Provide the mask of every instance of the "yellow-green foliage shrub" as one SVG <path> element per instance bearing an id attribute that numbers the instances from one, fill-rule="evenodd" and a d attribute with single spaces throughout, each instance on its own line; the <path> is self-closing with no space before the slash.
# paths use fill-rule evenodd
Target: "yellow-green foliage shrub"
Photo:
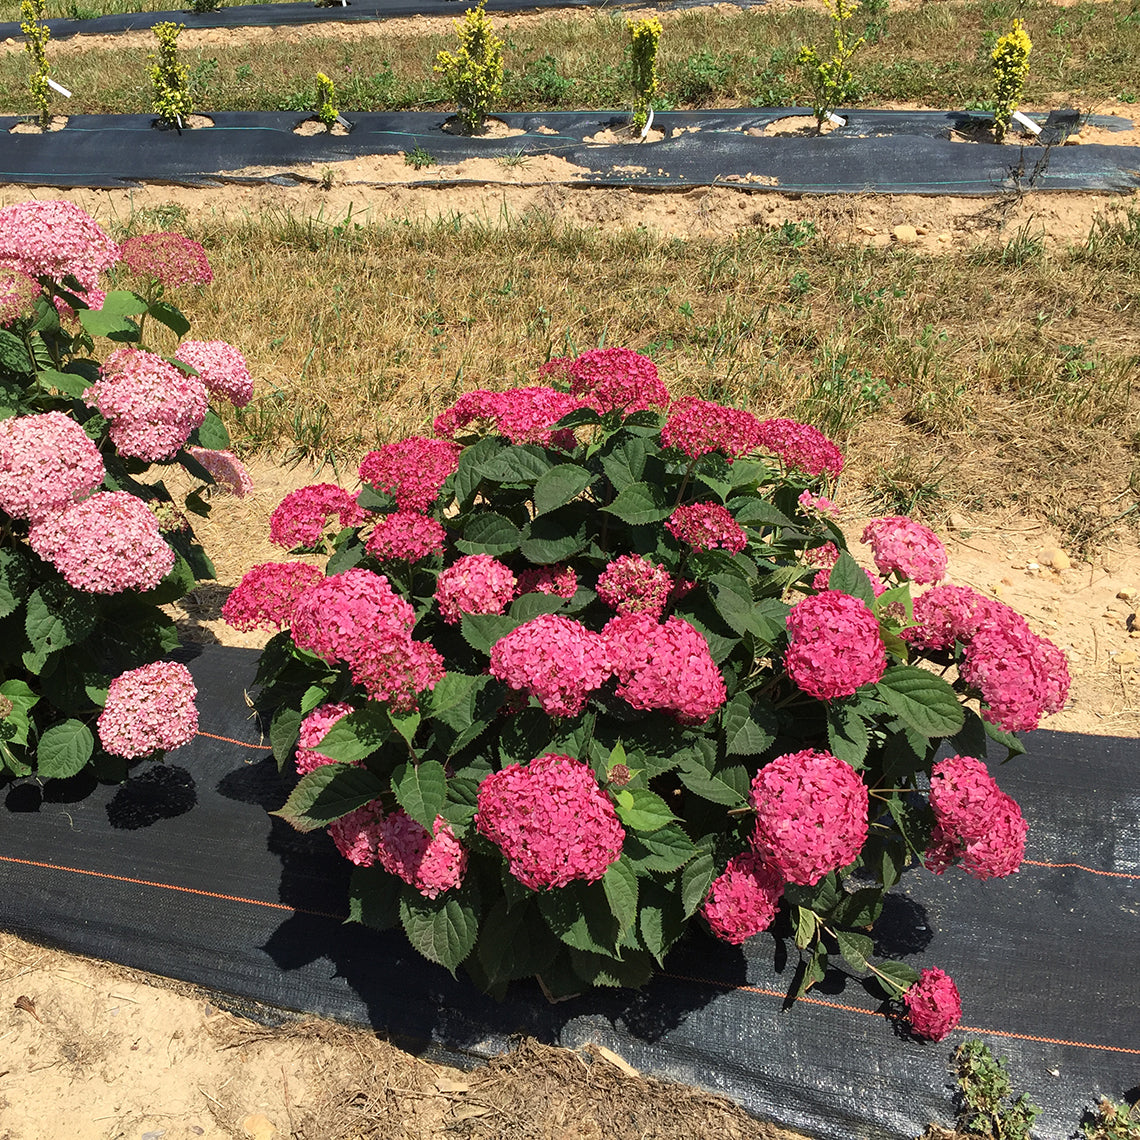
<path id="1" fill-rule="evenodd" d="M 50 67 L 46 58 L 46 44 L 51 34 L 44 21 L 44 0 L 21 0 L 21 30 L 25 37 L 25 49 L 31 60 L 32 69 L 29 79 L 29 88 L 32 99 L 37 108 L 41 129 L 47 130 L 51 122 L 48 75 Z"/>
<path id="2" fill-rule="evenodd" d="M 178 59 L 177 38 L 184 25 L 165 22 L 153 26 L 158 42 L 158 53 L 150 58 L 155 61 L 150 68 L 153 90 L 152 108 L 161 122 L 182 127 L 193 110 L 193 102 L 187 86 L 187 69 Z"/>
<path id="3" fill-rule="evenodd" d="M 652 99 L 658 88 L 656 62 L 662 26 L 656 18 L 647 18 L 637 22 L 629 21 L 631 77 L 633 92 L 633 112 L 632 125 L 637 133 L 642 133 L 646 128 Z"/>
<path id="4" fill-rule="evenodd" d="M 481 0 L 476 8 L 467 10 L 463 22 L 455 21 L 459 42 L 458 52 L 441 51 L 438 55 L 433 70 L 440 78 L 447 93 L 459 106 L 458 119 L 464 130 L 475 134 L 481 129 L 494 101 L 501 97 L 503 86 L 503 41 L 494 35 L 492 24 L 484 9 L 485 0 Z"/>
<path id="5" fill-rule="evenodd" d="M 825 6 L 831 21 L 831 54 L 825 58 L 812 46 L 801 47 L 797 60 L 804 73 L 812 92 L 812 107 L 820 129 L 837 107 L 854 99 L 856 91 L 854 75 L 849 66 L 849 62 L 855 52 L 864 42 L 864 37 L 848 38 L 847 24 L 859 9 L 858 0 L 825 0 Z"/>
<path id="6" fill-rule="evenodd" d="M 1020 19 L 1015 19 L 1008 33 L 999 38 L 992 54 L 994 82 L 994 132 L 997 142 L 1002 141 L 1010 125 L 1013 113 L 1017 108 L 1029 69 L 1028 58 L 1032 49 L 1031 40 Z"/>

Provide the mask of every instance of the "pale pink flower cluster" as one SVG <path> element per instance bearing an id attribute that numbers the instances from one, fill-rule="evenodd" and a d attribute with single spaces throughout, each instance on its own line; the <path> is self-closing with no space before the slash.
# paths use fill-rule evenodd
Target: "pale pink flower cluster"
<path id="1" fill-rule="evenodd" d="M 670 396 L 659 378 L 655 363 L 648 357 L 621 346 L 586 351 L 575 358 L 559 358 L 551 360 L 540 369 L 540 377 L 563 376 L 569 381 L 572 393 L 581 398 L 586 405 L 603 414 L 616 409 L 628 414 L 642 410 L 667 407 Z"/>
<path id="2" fill-rule="evenodd" d="M 913 1032 L 917 1035 L 933 1041 L 942 1041 L 960 1023 L 962 1011 L 959 992 L 951 977 L 939 968 L 922 968 L 918 981 L 911 985 L 904 996 L 904 1000 Z"/>
<path id="3" fill-rule="evenodd" d="M 217 484 L 239 499 L 253 491 L 253 483 L 248 471 L 238 457 L 231 450 L 213 450 L 189 445 L 186 450 L 189 455 L 206 469 Z"/>
<path id="4" fill-rule="evenodd" d="M 383 809 L 380 801 L 375 800 L 329 823 L 327 830 L 341 855 L 356 866 L 371 867 L 376 863 Z"/>
<path id="5" fill-rule="evenodd" d="M 0 508 L 12 517 L 39 520 L 92 493 L 101 485 L 106 471 L 98 449 L 75 420 L 60 411 L 53 412 L 13 417 L 0 421 Z"/>
<path id="6" fill-rule="evenodd" d="M 661 625 L 649 614 L 624 614 L 612 619 L 603 630 L 612 669 L 618 681 L 615 693 L 634 708 L 670 712 L 682 723 L 702 723 L 726 702 L 726 689 L 723 678 L 713 660 L 705 637 L 688 622 L 678 617 L 671 617 Z"/>
<path id="7" fill-rule="evenodd" d="M 477 798 L 476 826 L 481 834 L 500 849 L 508 861 L 510 874 L 534 891 L 563 887 L 576 879 L 595 883 L 620 856 L 625 832 L 607 795 L 599 786 L 592 770 L 580 761 L 567 755 L 546 754 L 525 765 L 511 765 L 486 777 L 480 785 Z"/>
<path id="8" fill-rule="evenodd" d="M 702 911 L 714 935 L 725 942 L 736 945 L 742 944 L 747 938 L 768 929 L 775 917 L 783 891 L 784 881 L 779 871 L 760 855 L 752 851 L 746 851 L 731 858 L 724 872 L 713 881 Z"/>
<path id="9" fill-rule="evenodd" d="M 189 284 L 210 284 L 214 278 L 202 245 L 175 232 L 161 232 L 133 237 L 124 241 L 120 248 L 121 259 L 135 276 L 155 279 L 166 288 L 173 288 Z"/>
<path id="10" fill-rule="evenodd" d="M 110 754 L 128 759 L 135 759 L 182 746 L 194 738 L 198 730 L 197 691 L 189 670 L 182 664 L 171 662 L 155 662 L 123 673 L 110 682 L 105 705 L 97 721 L 98 734 L 103 748 Z"/>
<path id="11" fill-rule="evenodd" d="M 489 672 L 513 689 L 536 698 L 546 713 L 553 716 L 577 716 L 581 711 L 590 693 L 602 686 L 611 673 L 605 638 L 576 621 L 560 615 L 540 615 L 511 631 L 492 646 Z"/>
<path id="12" fill-rule="evenodd" d="M 34 304 L 40 293 L 40 284 L 30 275 L 19 267 L 0 265 L 0 327 L 6 326 L 23 317 L 28 316 L 33 312 Z"/>
<path id="13" fill-rule="evenodd" d="M 529 567 L 523 570 L 517 575 L 517 591 L 519 595 L 535 592 L 556 596 L 566 599 L 572 598 L 576 594 L 578 583 L 577 574 L 571 565 Z"/>
<path id="14" fill-rule="evenodd" d="M 747 546 L 747 534 L 727 509 L 717 503 L 705 502 L 677 507 L 665 524 L 666 529 L 678 540 L 697 550 L 705 550 L 719 547 L 736 554 Z"/>
<path id="15" fill-rule="evenodd" d="M 223 341 L 197 341 L 190 340 L 181 342 L 177 351 L 177 358 L 197 371 L 200 380 L 211 393 L 226 398 L 236 407 L 240 408 L 248 404 L 253 394 L 253 381 L 244 355 L 236 348 Z"/>
<path id="16" fill-rule="evenodd" d="M 806 511 L 810 510 L 836 519 L 840 518 L 840 510 L 834 502 L 825 496 L 812 494 L 809 490 L 804 490 L 798 498 L 799 505 Z"/>
<path id="17" fill-rule="evenodd" d="M 501 614 L 515 596 L 516 580 L 512 571 L 502 563 L 485 553 L 462 557 L 440 572 L 435 596 L 442 616 L 447 624 L 455 624 L 466 614 Z"/>
<path id="18" fill-rule="evenodd" d="M 133 347 L 124 347 L 113 352 L 102 364 L 100 379 L 83 395 L 87 405 L 98 410 L 110 423 L 110 437 L 121 455 L 152 461 L 169 458 L 176 454 L 194 430 L 202 423 L 208 408 L 208 394 L 199 378 L 188 376 L 156 354 Z"/>
<path id="19" fill-rule="evenodd" d="M 467 866 L 468 852 L 459 842 L 450 825 L 442 815 L 436 817 L 431 832 L 407 815 L 401 808 L 379 820 L 376 848 L 376 859 L 383 868 L 417 890 L 426 898 L 435 899 L 443 892 L 460 886 Z"/>
<path id="20" fill-rule="evenodd" d="M 753 848 L 772 862 L 788 882 L 800 885 L 813 885 L 830 872 L 854 862 L 867 838 L 869 794 L 866 786 L 852 766 L 826 752 L 809 749 L 777 758 L 760 769 L 752 782 L 750 800 L 756 812 L 756 827 L 751 839 Z"/>
<path id="21" fill-rule="evenodd" d="M 957 862 L 967 874 L 980 880 L 1007 876 L 1017 871 L 1023 856 L 1028 827 L 1016 802 L 999 788 L 981 760 L 955 755 L 936 764 L 931 773 L 930 802 L 936 821 L 925 859 L 925 866 L 938 875 Z"/>
<path id="22" fill-rule="evenodd" d="M 366 550 L 379 560 L 403 560 L 418 562 L 434 554 L 442 554 L 445 546 L 446 531 L 442 524 L 429 516 L 408 510 L 398 510 L 380 518 L 366 541 Z"/>
<path id="23" fill-rule="evenodd" d="M 583 406 L 583 401 L 576 396 L 543 386 L 532 386 L 501 392 L 479 389 L 462 395 L 451 408 L 437 416 L 433 423 L 435 435 L 451 440 L 474 424 L 477 430 L 491 431 L 504 436 L 514 444 L 531 443 L 570 449 L 576 444 L 573 429 L 553 430 L 553 425 L 573 411 Z"/>
<path id="24" fill-rule="evenodd" d="M 259 564 L 250 569 L 230 593 L 222 607 L 222 618 L 233 628 L 244 631 L 275 628 L 279 630 L 290 624 L 296 602 L 308 588 L 325 577 L 319 568 L 300 562 Z"/>
<path id="25" fill-rule="evenodd" d="M 446 479 L 457 469 L 460 447 L 450 440 L 414 436 L 386 445 L 364 456 L 359 468 L 359 477 L 362 482 L 391 495 L 400 511 L 423 512 L 436 500 Z"/>
<path id="26" fill-rule="evenodd" d="M 913 610 L 915 625 L 903 631 L 902 637 L 917 648 L 932 650 L 948 648 L 956 641 L 966 641 L 976 633 L 980 625 L 1000 603 L 995 603 L 969 588 L 950 585 L 938 585 L 914 599 Z"/>
<path id="27" fill-rule="evenodd" d="M 659 617 L 666 605 L 673 585 L 672 577 L 666 569 L 637 554 L 621 555 L 609 563 L 598 578 L 596 588 L 599 597 L 619 614 L 639 613 Z"/>
<path id="28" fill-rule="evenodd" d="M 862 600 L 839 591 L 828 589 L 795 604 L 787 616 L 789 644 L 784 663 L 788 675 L 801 690 L 822 700 L 851 695 L 863 685 L 878 681 L 885 671 L 887 662 L 877 619 Z"/>
<path id="29" fill-rule="evenodd" d="M 328 702 L 315 708 L 302 720 L 299 730 L 299 737 L 295 755 L 295 762 L 298 775 L 304 775 L 322 766 L 336 761 L 318 751 L 317 746 L 333 726 L 345 716 L 354 711 L 353 705 L 342 702 Z"/>
<path id="30" fill-rule="evenodd" d="M 905 516 L 892 516 L 873 520 L 865 527 L 861 541 L 871 545 L 876 566 L 883 577 L 895 572 L 900 579 L 908 579 L 920 584 L 936 583 L 945 576 L 947 565 L 947 553 L 942 543 L 930 529 Z"/>
<path id="31" fill-rule="evenodd" d="M 828 474 L 836 478 L 841 474 L 844 464 L 844 457 L 836 445 L 815 427 L 792 420 L 777 418 L 763 421 L 758 426 L 758 444 L 778 457 L 788 470 L 799 470 L 814 476 Z"/>
<path id="32" fill-rule="evenodd" d="M 834 542 L 828 542 L 822 545 L 805 550 L 805 559 L 809 564 L 829 569 L 833 568 L 838 561 L 840 552 Z"/>
<path id="33" fill-rule="evenodd" d="M 270 538 L 273 543 L 288 549 L 296 547 L 312 548 L 319 544 L 327 526 L 335 515 L 341 527 L 355 527 L 364 522 L 367 516 L 351 493 L 334 484 L 322 483 L 299 488 L 286 495 L 272 513 L 270 520 Z"/>
<path id="34" fill-rule="evenodd" d="M 142 500 L 126 491 L 98 493 L 32 525 L 29 531 L 29 543 L 38 555 L 55 566 L 69 584 L 77 589 L 100 594 L 115 594 L 129 589 L 148 590 L 157 585 L 174 566 L 175 552 L 162 537 L 156 516 Z"/>
<path id="35" fill-rule="evenodd" d="M 119 260 L 119 247 L 82 207 L 65 200 L 20 202 L 0 210 L 0 263 L 11 264 L 33 277 L 46 276 L 59 283 L 66 275 L 73 276 L 88 295 L 97 289 L 100 274 L 109 269 Z"/>
<path id="36" fill-rule="evenodd" d="M 671 403 L 669 416 L 661 432 L 661 442 L 663 446 L 677 449 L 692 459 L 711 452 L 720 452 L 731 462 L 736 458 L 756 450 L 759 443 L 759 421 L 749 412 L 692 397 L 687 397 Z"/>

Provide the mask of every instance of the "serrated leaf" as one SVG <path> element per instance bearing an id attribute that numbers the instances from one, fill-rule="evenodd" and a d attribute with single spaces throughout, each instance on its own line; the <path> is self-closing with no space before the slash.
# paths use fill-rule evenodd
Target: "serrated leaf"
<path id="1" fill-rule="evenodd" d="M 27 374 L 34 371 L 34 363 L 24 343 L 11 333 L 4 329 L 0 329 L 0 369 L 20 374 Z"/>
<path id="2" fill-rule="evenodd" d="M 638 907 L 638 877 L 627 857 L 623 856 L 610 865 L 602 879 L 603 887 L 612 912 L 618 922 L 620 931 L 624 932 L 636 923 Z"/>
<path id="3" fill-rule="evenodd" d="M 78 314 L 80 323 L 86 332 L 93 336 L 101 336 L 116 340 L 136 340 L 138 335 L 138 324 L 125 315 L 103 310 L 79 309 Z M 142 307 L 135 311 L 139 313 L 145 311 L 145 303 L 141 303 Z M 113 295 L 109 293 L 108 300 Z"/>
<path id="4" fill-rule="evenodd" d="M 638 525 L 663 521 L 673 512 L 673 506 L 663 488 L 654 484 L 639 482 L 628 485 L 619 492 L 612 503 L 600 509 L 617 517 L 630 525 Z"/>
<path id="5" fill-rule="evenodd" d="M 618 492 L 642 479 L 645 470 L 647 451 L 646 441 L 642 437 L 630 436 L 624 442 L 602 458 L 602 466 L 607 477 Z"/>
<path id="6" fill-rule="evenodd" d="M 692 917 L 705 901 L 715 875 L 715 863 L 711 852 L 701 849 L 696 856 L 686 864 L 681 873 L 681 897 L 685 918 Z"/>
<path id="7" fill-rule="evenodd" d="M 379 866 L 354 868 L 350 878 L 348 898 L 348 919 L 378 930 L 390 929 L 399 921 L 399 899 L 402 882 Z"/>
<path id="8" fill-rule="evenodd" d="M 833 932 L 841 954 L 844 959 L 853 970 L 861 972 L 868 968 L 868 959 L 873 952 L 874 944 L 873 939 L 867 935 L 840 929 Z"/>
<path id="9" fill-rule="evenodd" d="M 275 759 L 280 770 L 293 756 L 298 741 L 302 714 L 298 711 L 287 707 L 276 710 L 270 728 L 270 741 Z"/>
<path id="10" fill-rule="evenodd" d="M 376 751 L 390 738 L 392 729 L 386 706 L 376 702 L 369 702 L 334 723 L 317 745 L 316 750 L 335 761 L 348 763 L 365 759 Z"/>
<path id="11" fill-rule="evenodd" d="M 541 448 L 532 444 L 499 447 L 497 453 L 480 464 L 480 474 L 485 478 L 502 483 L 534 483 L 552 466 L 552 462 Z"/>
<path id="12" fill-rule="evenodd" d="M 951 738 L 950 744 L 958 755 L 982 759 L 986 757 L 988 736 L 983 719 L 972 708 L 964 707 L 964 724 L 962 729 Z"/>
<path id="13" fill-rule="evenodd" d="M 26 598 L 30 587 L 32 578 L 30 562 L 22 550 L 0 550 L 0 618 L 10 616 Z"/>
<path id="14" fill-rule="evenodd" d="M 496 557 L 517 550 L 523 538 L 521 530 L 506 518 L 496 512 L 486 511 L 471 516 L 465 527 L 462 538 L 456 541 L 456 546 L 466 554 L 487 554 Z"/>
<path id="15" fill-rule="evenodd" d="M 801 949 L 807 948 L 816 937 L 819 927 L 819 918 L 812 909 L 801 906 L 794 907 L 795 915 L 795 933 L 794 940 L 797 947 Z"/>
<path id="16" fill-rule="evenodd" d="M 180 338 L 190 331 L 190 323 L 182 312 L 174 305 L 165 301 L 158 301 L 150 305 L 148 312 L 149 316 L 174 332 L 176 336 Z"/>
<path id="17" fill-rule="evenodd" d="M 549 565 L 564 561 L 589 546 L 590 536 L 586 525 L 583 504 L 573 504 L 535 519 L 526 528 L 526 536 L 520 546 L 520 552 L 529 562 L 539 565 Z"/>
<path id="18" fill-rule="evenodd" d="M 704 799 L 733 808 L 744 806 L 747 802 L 746 794 L 739 787 L 741 775 L 747 786 L 747 774 L 743 766 L 731 766 L 720 771 L 711 773 L 699 765 L 694 763 L 682 765 L 678 772 L 679 779 L 688 790 Z"/>
<path id="19" fill-rule="evenodd" d="M 91 385 L 90 381 L 82 376 L 50 369 L 43 369 L 38 374 L 40 381 L 55 390 L 74 398 L 81 398 Z"/>
<path id="20" fill-rule="evenodd" d="M 828 706 L 827 718 L 829 750 L 833 755 L 859 770 L 863 767 L 869 748 L 869 734 L 866 722 L 854 708 L 842 702 L 830 702 Z"/>
<path id="21" fill-rule="evenodd" d="M 492 990 L 518 978 L 529 977 L 545 967 L 560 950 L 560 944 L 540 921 L 535 908 L 526 901 L 521 905 L 509 906 L 506 899 L 500 898 L 481 922 L 475 956 L 484 973 L 488 989 Z"/>
<path id="22" fill-rule="evenodd" d="M 94 751 L 94 737 L 90 729 L 81 721 L 69 719 L 46 730 L 39 739 L 36 750 L 38 775 L 44 778 L 65 778 L 76 775 L 86 766 Z"/>
<path id="23" fill-rule="evenodd" d="M 427 760 L 417 764 L 399 765 L 392 775 L 392 789 L 400 805 L 409 816 L 430 832 L 434 830 L 434 821 L 442 811 L 447 799 L 447 776 L 442 764 L 434 760 Z"/>
<path id="24" fill-rule="evenodd" d="M 566 600 L 556 595 L 552 595 L 539 592 L 533 592 L 522 595 L 510 605 L 509 616 L 523 622 L 532 620 L 536 617 L 555 613 L 566 605 Z"/>
<path id="25" fill-rule="evenodd" d="M 670 873 L 680 869 L 696 854 L 697 850 L 691 839 L 679 827 L 668 825 L 653 833 L 640 833 L 634 836 L 627 836 L 625 849 L 639 873 L 646 872 Z"/>
<path id="26" fill-rule="evenodd" d="M 902 962 L 891 960 L 886 960 L 876 964 L 874 978 L 886 996 L 891 999 L 896 999 L 918 980 L 919 974 L 914 968 Z M 890 982 L 896 983 L 895 987 L 889 986 Z"/>
<path id="27" fill-rule="evenodd" d="M 406 886 L 401 893 L 399 908 L 400 919 L 406 934 L 413 947 L 426 958 L 443 966 L 453 974 L 474 948 L 479 932 L 478 916 L 474 907 L 461 895 L 449 890 L 433 900 L 426 899 L 412 888 Z"/>
<path id="28" fill-rule="evenodd" d="M 471 647 L 485 654 L 489 655 L 494 644 L 523 623 L 518 619 L 508 615 L 478 614 L 472 614 L 461 617 L 461 631 L 464 638 Z"/>
<path id="29" fill-rule="evenodd" d="M 804 996 L 814 985 L 824 980 L 827 968 L 828 956 L 825 947 L 819 942 L 809 959 L 804 965 L 802 977 L 794 995 L 797 998 Z"/>
<path id="30" fill-rule="evenodd" d="M 594 477 L 585 467 L 571 463 L 560 463 L 543 473 L 537 481 L 534 490 L 535 515 L 542 515 L 554 510 L 575 499 L 589 486 Z"/>
<path id="31" fill-rule="evenodd" d="M 34 652 L 43 658 L 67 646 L 81 643 L 94 630 L 98 621 L 97 605 L 92 595 L 80 593 L 61 581 L 53 580 L 44 583 L 28 597 L 25 619 L 25 629 Z"/>
<path id="32" fill-rule="evenodd" d="M 928 737 L 951 736 L 960 731 L 965 722 L 964 711 L 952 687 L 944 679 L 916 666 L 899 665 L 888 668 L 876 685 L 876 691 L 885 704 L 908 726 Z"/>
<path id="33" fill-rule="evenodd" d="M 1017 736 L 1001 729 L 983 717 L 982 722 L 986 736 L 1007 749 L 1007 755 L 1003 763 L 1016 756 L 1025 754 L 1025 747 Z"/>
<path id="34" fill-rule="evenodd" d="M 753 701 L 748 693 L 739 693 L 729 702 L 722 715 L 726 754 L 750 756 L 762 754 L 774 743 L 778 729 L 778 722 L 774 706 L 765 699 Z"/>
<path id="35" fill-rule="evenodd" d="M 647 789 L 623 788 L 614 796 L 616 812 L 622 823 L 628 828 L 640 833 L 651 833 L 659 830 L 676 819 L 664 801 L 657 795 Z"/>
<path id="36" fill-rule="evenodd" d="M 219 416 L 211 409 L 207 409 L 203 422 L 198 428 L 196 433 L 199 445 L 208 450 L 225 450 L 229 448 L 231 443 L 228 431 Z"/>
<path id="37" fill-rule="evenodd" d="M 868 574 L 847 551 L 842 551 L 839 556 L 828 578 L 828 588 L 846 593 L 863 601 L 869 608 L 873 607 L 875 596 Z"/>
<path id="38" fill-rule="evenodd" d="M 402 738 L 411 746 L 416 732 L 421 722 L 421 714 L 417 711 L 398 713 L 390 710 L 388 715 L 392 725 Z"/>
<path id="39" fill-rule="evenodd" d="M 740 525 L 791 527 L 795 525 L 791 519 L 767 501 L 753 496 L 741 497 L 730 500 L 726 506 Z"/>
<path id="40" fill-rule="evenodd" d="M 587 884 L 572 882 L 563 888 L 543 892 L 537 896 L 539 909 L 545 922 L 554 935 L 567 945 L 582 950 L 615 956 L 619 934 L 618 920 L 614 917 L 602 883 Z"/>
<path id="41" fill-rule="evenodd" d="M 281 809 L 270 814 L 283 819 L 299 831 L 306 832 L 320 828 L 379 797 L 386 789 L 385 783 L 367 769 L 344 763 L 334 763 L 320 767 L 302 777 Z"/>

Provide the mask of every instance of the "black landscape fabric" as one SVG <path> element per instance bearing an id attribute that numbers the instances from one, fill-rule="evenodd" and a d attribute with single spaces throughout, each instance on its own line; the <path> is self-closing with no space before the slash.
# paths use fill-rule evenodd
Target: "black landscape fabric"
<path id="1" fill-rule="evenodd" d="M 255 652 L 207 645 L 188 661 L 200 691 L 201 735 L 162 765 L 143 765 L 123 787 L 64 787 L 45 797 L 32 781 L 8 785 L 0 812 L 0 929 L 267 1004 L 372 1027 L 411 1049 L 462 1063 L 496 1054 L 519 1032 L 573 1048 L 591 1040 L 617 1051 L 643 1072 L 725 1093 L 759 1116 L 828 1140 L 914 1137 L 931 1122 L 951 1122 L 953 1081 L 947 1065 L 955 1043 L 976 1034 L 1008 1058 L 1014 1083 L 1045 1109 L 1034 1134 L 1048 1140 L 1073 1137 L 1083 1112 L 1103 1094 L 1118 1099 L 1140 1095 L 1140 975 L 1137 958 L 1140 905 L 1140 802 L 1137 741 L 1046 732 L 1029 736 L 1030 753 L 995 771 L 1001 785 L 1020 801 L 1031 826 L 1025 866 L 1011 879 L 979 884 L 953 869 L 940 879 L 920 870 L 905 878 L 876 930 L 881 954 L 949 971 L 963 993 L 964 1025 L 943 1043 L 922 1043 L 903 1035 L 862 982 L 835 972 L 792 1009 L 783 1006 L 797 951 L 768 932 L 736 950 L 694 930 L 667 960 L 665 971 L 641 991 L 597 991 L 551 1006 L 532 983 L 517 984 L 501 1005 L 412 952 L 400 932 L 380 933 L 340 922 L 349 867 L 323 834 L 301 835 L 266 813 L 284 802 L 285 790 L 243 695 L 253 683 Z"/>
<path id="2" fill-rule="evenodd" d="M 57 133 L 9 133 L 19 118 L 0 115 L 0 181 L 44 186 L 113 188 L 154 181 L 210 186 L 238 178 L 246 182 L 318 180 L 321 173 L 288 174 L 289 169 L 377 155 L 393 155 L 421 148 L 438 164 L 456 164 L 466 159 L 553 155 L 573 164 L 562 181 L 568 185 L 617 185 L 655 189 L 715 185 L 798 194 L 875 193 L 979 196 L 1035 190 L 1126 192 L 1140 187 L 1140 147 L 1087 144 L 1079 146 L 1007 145 L 954 141 L 982 130 L 989 120 L 966 112 L 843 111 L 848 123 L 825 137 L 761 136 L 763 128 L 777 119 L 810 114 L 804 107 L 659 113 L 653 122 L 666 136 L 656 141 L 600 145 L 587 141 L 602 132 L 628 132 L 628 115 L 611 112 L 509 113 L 495 116 L 522 133 L 502 138 L 464 137 L 443 130 L 447 115 L 439 112 L 350 113 L 348 134 L 299 135 L 294 131 L 307 117 L 296 113 L 215 113 L 212 127 L 190 130 L 158 129 L 151 115 L 76 115 Z M 1056 142 L 1077 125 L 1077 112 L 1053 112 L 1042 138 Z M 429 165 L 412 175 L 416 184 L 431 185 L 461 181 Z M 1093 115 L 1089 122 L 1113 131 L 1131 127 L 1129 119 Z M 525 167 L 512 166 L 502 182 L 526 183 Z"/>

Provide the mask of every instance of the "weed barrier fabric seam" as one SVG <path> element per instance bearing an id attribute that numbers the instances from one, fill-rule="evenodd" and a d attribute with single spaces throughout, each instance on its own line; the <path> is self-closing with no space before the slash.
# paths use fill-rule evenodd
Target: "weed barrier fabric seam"
<path id="1" fill-rule="evenodd" d="M 711 186 L 801 194 L 881 193 L 986 196 L 1027 189 L 1126 192 L 1140 188 L 1140 147 L 1088 144 L 1077 147 L 1001 146 L 950 141 L 951 132 L 975 127 L 985 119 L 968 113 L 845 111 L 849 125 L 825 137 L 758 137 L 752 134 L 777 119 L 805 112 L 801 107 L 698 112 L 661 112 L 654 121 L 668 136 L 652 143 L 589 144 L 585 139 L 627 126 L 628 116 L 607 112 L 505 113 L 496 117 L 524 133 L 500 139 L 463 137 L 443 131 L 446 114 L 426 112 L 350 114 L 351 130 L 347 135 L 296 135 L 293 129 L 308 117 L 294 113 L 213 112 L 214 127 L 181 131 L 155 129 L 153 115 L 77 115 L 59 132 L 7 134 L 0 153 L 0 180 L 35 185 L 112 188 L 153 181 L 200 185 L 237 174 L 248 182 L 260 177 L 238 172 L 334 162 L 424 148 L 438 164 L 456 164 L 470 158 L 559 157 L 589 173 L 567 173 L 575 185 L 663 188 Z M 1127 119 L 1093 116 L 1092 124 L 1118 130 L 1131 126 Z M 454 184 L 456 180 L 422 175 L 415 183 Z M 0 116 L 0 131 L 9 131 L 19 118 Z M 1061 123 L 1076 113 L 1056 113 L 1050 119 Z M 276 173 L 260 176 L 262 181 L 282 181 Z M 506 180 L 486 184 L 520 185 Z"/>
<path id="2" fill-rule="evenodd" d="M 287 794 L 242 694 L 252 689 L 257 654 L 208 645 L 188 661 L 199 690 L 203 734 L 158 766 L 141 765 L 126 786 L 68 790 L 46 801 L 28 780 L 5 787 L 0 837 L 0 927 L 63 948 L 191 982 L 249 1001 L 365 1025 L 438 1058 L 466 1064 L 501 1052 L 518 1032 L 573 1048 L 590 1040 L 609 1046 L 643 1072 L 725 1093 L 757 1115 L 828 1140 L 917 1136 L 931 1121 L 950 1123 L 953 1083 L 947 1062 L 964 1029 L 940 1044 L 915 1042 L 897 1031 L 879 998 L 859 981 L 833 971 L 805 1002 L 782 1008 L 797 956 L 790 940 L 762 934 L 738 951 L 695 931 L 670 954 L 664 971 L 641 992 L 597 991 L 552 1007 L 532 983 L 518 983 L 500 1005 L 416 955 L 399 931 L 374 932 L 329 916 L 345 899 L 349 868 L 323 834 L 302 835 L 268 814 Z M 1119 1099 L 1136 1090 L 1140 1069 L 1140 981 L 1134 951 L 1140 896 L 1140 792 L 1135 791 L 1136 742 L 1039 731 L 1028 738 L 1031 754 L 995 771 L 1001 785 L 1021 802 L 1030 823 L 1029 861 L 1013 878 L 980 884 L 953 870 L 941 878 L 914 871 L 890 899 L 876 933 L 881 954 L 948 970 L 963 992 L 965 1025 L 1009 1058 L 1013 1081 L 1045 1109 L 1034 1135 L 1050 1140 L 1072 1136 L 1082 1112 L 1103 1094 Z"/>

